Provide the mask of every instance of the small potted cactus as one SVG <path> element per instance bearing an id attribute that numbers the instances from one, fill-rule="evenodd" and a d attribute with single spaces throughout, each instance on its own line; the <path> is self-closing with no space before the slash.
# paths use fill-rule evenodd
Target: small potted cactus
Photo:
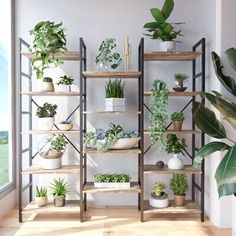
<path id="1" fill-rule="evenodd" d="M 36 186 L 36 192 L 35 203 L 36 203 L 38 207 L 42 207 L 46 205 L 48 201 L 47 194 L 47 188 L 45 187 L 40 187 Z"/>
<path id="2" fill-rule="evenodd" d="M 183 112 L 174 112 L 173 114 L 172 112 L 171 119 L 173 123 L 174 129 L 176 131 L 181 131 L 182 129 L 182 125 L 185 118 Z"/>
<path id="3" fill-rule="evenodd" d="M 54 87 L 52 78 L 48 77 L 44 77 L 43 80 L 41 88 L 42 93 L 43 92 L 52 92 L 54 91 Z"/>

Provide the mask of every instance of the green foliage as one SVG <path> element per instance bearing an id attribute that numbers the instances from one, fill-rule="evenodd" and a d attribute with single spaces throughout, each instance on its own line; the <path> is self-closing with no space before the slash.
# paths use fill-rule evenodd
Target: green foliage
<path id="1" fill-rule="evenodd" d="M 63 75 L 65 76 L 61 76 L 59 82 L 56 84 L 61 85 L 59 84 L 66 85 L 72 85 L 74 80 L 72 76 Z"/>
<path id="2" fill-rule="evenodd" d="M 163 134 L 166 129 L 168 118 L 167 110 L 168 108 L 168 89 L 166 85 L 163 81 L 159 80 L 155 80 L 153 83 L 153 87 L 151 91 L 152 92 L 151 97 L 151 103 L 150 108 L 151 112 L 149 113 L 150 129 L 149 127 L 151 142 L 153 146 L 156 142 L 158 140 L 162 146 L 163 147 L 164 146 L 163 135 Z"/>
<path id="3" fill-rule="evenodd" d="M 48 77 L 44 77 L 43 80 L 43 82 L 53 82 L 52 78 Z"/>
<path id="4" fill-rule="evenodd" d="M 8 144 L 8 137 L 6 136 L 0 136 L 0 144 Z"/>
<path id="5" fill-rule="evenodd" d="M 110 81 L 106 83 L 105 90 L 106 94 L 106 98 L 124 98 L 124 89 L 125 83 L 121 83 L 121 79 L 118 79 L 114 80 L 108 80 Z"/>
<path id="6" fill-rule="evenodd" d="M 47 188 L 45 187 L 40 187 L 40 189 L 37 185 L 36 188 L 36 197 L 43 197 L 47 196 Z"/>
<path id="7" fill-rule="evenodd" d="M 158 197 L 162 196 L 165 191 L 166 188 L 165 184 L 156 182 L 152 187 L 152 193 L 153 195 Z"/>
<path id="8" fill-rule="evenodd" d="M 184 121 L 185 118 L 183 112 L 174 112 L 173 114 L 172 112 L 171 119 L 173 121 Z"/>
<path id="9" fill-rule="evenodd" d="M 96 63 L 103 63 L 108 62 L 111 64 L 111 68 L 113 69 L 117 68 L 120 64 L 122 60 L 119 53 L 117 51 L 116 46 L 116 42 L 114 38 L 108 38 L 103 41 L 102 42 L 99 48 L 99 53 L 97 57 L 96 55 Z"/>
<path id="10" fill-rule="evenodd" d="M 189 76 L 185 74 L 181 73 L 178 73 L 173 76 L 175 76 L 175 80 L 178 86 L 179 87 L 183 88 L 184 87 L 184 83 L 188 78 Z"/>
<path id="11" fill-rule="evenodd" d="M 188 189 L 187 176 L 184 174 L 173 174 L 173 176 L 170 181 L 170 187 L 174 194 L 177 195 L 185 195 L 185 193 L 186 193 Z"/>
<path id="12" fill-rule="evenodd" d="M 184 155 L 184 152 L 183 152 L 187 146 L 185 142 L 185 139 L 184 138 L 180 140 L 175 134 L 168 134 L 167 136 L 167 140 L 165 148 L 165 150 L 168 154 L 172 153 L 176 154 L 181 153 Z"/>
<path id="13" fill-rule="evenodd" d="M 215 113 L 211 110 L 205 107 L 204 103 L 195 102 L 193 109 L 193 115 L 196 125 L 205 133 L 212 137 L 220 139 L 227 139 L 230 143 L 215 141 L 209 143 L 203 146 L 197 153 L 194 160 L 194 166 L 198 166 L 203 161 L 205 157 L 215 152 L 220 151 L 226 151 L 225 155 L 218 166 L 215 174 L 215 178 L 217 182 L 219 198 L 220 197 L 233 194 L 236 192 L 236 175 L 235 171 L 236 167 L 236 142 L 227 136 L 225 129 L 222 123 L 216 118 Z M 236 126 L 236 104 L 232 102 L 217 91 L 212 91 L 212 93 L 206 93 L 202 94 L 203 98 L 208 99 L 213 106 L 220 112 L 224 120 L 226 120 L 235 130 Z M 221 62 L 220 57 L 214 52 L 211 53 L 213 65 L 217 77 L 222 84 L 230 93 L 236 97 L 236 84 L 234 79 L 229 76 L 226 76 L 223 71 L 223 66 Z M 236 72 L 236 49 L 232 48 L 225 50 L 233 70 Z"/>
<path id="14" fill-rule="evenodd" d="M 48 117 L 54 117 L 56 114 L 57 105 L 55 104 L 53 105 L 48 103 L 44 103 L 43 106 L 39 106 L 37 109 L 36 114 L 39 118 Z"/>
<path id="15" fill-rule="evenodd" d="M 52 150 L 54 150 L 58 152 L 63 152 L 65 150 L 68 143 L 68 142 L 63 135 L 56 135 L 51 141 L 50 143 L 51 145 Z"/>
<path id="16" fill-rule="evenodd" d="M 155 21 L 146 23 L 144 27 L 148 33 L 149 34 L 144 34 L 152 39 L 159 39 L 163 41 L 171 41 L 177 38 L 178 35 L 182 36 L 181 31 L 182 30 L 176 31 L 175 32 L 173 25 L 176 24 L 182 24 L 180 23 L 168 23 L 167 20 L 173 10 L 174 6 L 174 1 L 172 0 L 165 0 L 164 4 L 161 10 L 157 8 L 154 8 L 150 9 L 150 11 Z"/>
<path id="17" fill-rule="evenodd" d="M 57 66 L 63 63 L 63 61 L 56 59 L 55 55 L 62 57 L 67 50 L 66 46 L 66 42 L 65 33 L 66 29 L 62 27 L 62 23 L 56 24 L 54 22 L 46 21 L 42 21 L 36 24 L 34 28 L 29 31 L 31 35 L 35 36 L 32 45 L 31 50 L 35 55 L 32 61 L 33 69 L 36 73 L 37 79 L 43 78 L 44 70 L 52 65 Z"/>
<path id="18" fill-rule="evenodd" d="M 65 182 L 63 177 L 63 179 L 62 179 L 59 177 L 58 179 L 54 178 L 52 183 L 51 184 L 52 195 L 55 197 L 57 196 L 61 196 L 66 197 L 66 196 L 69 192 L 69 186 L 68 182 Z"/>
<path id="19" fill-rule="evenodd" d="M 130 182 L 130 178 L 131 179 L 129 175 L 127 174 L 99 174 L 101 173 L 94 175 L 94 181 L 96 182 L 105 183 L 109 182 L 116 183 L 123 183 Z"/>

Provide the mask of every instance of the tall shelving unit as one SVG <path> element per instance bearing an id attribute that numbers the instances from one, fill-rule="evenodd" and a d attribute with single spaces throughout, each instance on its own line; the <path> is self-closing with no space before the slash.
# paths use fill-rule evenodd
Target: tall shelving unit
<path id="1" fill-rule="evenodd" d="M 139 134 L 143 133 L 143 108 L 142 95 L 141 91 L 143 91 L 143 74 L 140 69 L 141 63 L 139 63 L 139 70 L 135 71 L 123 71 L 105 72 L 93 71 L 91 72 L 86 70 L 86 47 L 82 39 L 80 39 L 80 50 L 81 56 L 84 60 L 84 62 L 81 66 L 81 75 L 80 88 L 81 100 L 80 115 L 81 113 L 80 122 L 82 128 L 83 126 L 83 131 L 80 135 L 80 146 L 83 151 L 83 139 L 84 135 L 87 131 L 87 115 L 130 115 L 138 116 L 138 130 Z M 131 111 L 129 110 L 116 112 L 104 111 L 103 110 L 97 111 L 91 111 L 87 109 L 87 101 L 89 97 L 87 93 L 87 81 L 93 81 L 93 79 L 108 79 L 113 78 L 128 79 L 134 82 L 138 82 L 138 89 L 139 93 L 137 96 L 138 102 L 138 110 Z M 98 153 L 98 150 L 88 149 L 84 154 L 81 150 L 80 157 L 80 167 L 81 187 L 82 191 L 80 193 L 80 199 L 84 199 L 80 201 L 80 217 L 81 223 L 84 219 L 84 212 L 87 208 L 87 193 L 110 193 L 114 192 L 125 193 L 138 193 L 138 208 L 141 209 L 141 187 L 142 189 L 140 176 L 142 168 L 143 158 L 143 138 L 139 142 L 138 147 L 126 150 L 108 150 L 105 154 L 121 154 L 119 155 L 138 154 L 138 182 L 131 182 L 131 186 L 127 189 L 121 188 L 95 188 L 92 182 L 87 182 L 87 155 L 90 154 Z M 142 55 L 143 54 L 139 53 L 140 57 L 138 62 L 142 62 Z"/>
<path id="2" fill-rule="evenodd" d="M 60 174 L 80 174 L 80 165 L 64 165 L 61 169 L 49 170 L 45 170 L 37 166 L 31 165 L 33 164 L 33 160 L 38 154 L 38 152 L 33 153 L 33 135 L 42 134 L 48 135 L 61 134 L 65 137 L 69 144 L 74 148 L 76 152 L 80 153 L 80 151 L 67 136 L 71 134 L 79 134 L 80 130 L 63 131 L 59 130 L 57 126 L 54 124 L 55 129 L 50 131 L 38 130 L 33 129 L 32 122 L 33 115 L 32 110 L 33 104 L 37 107 L 39 106 L 34 97 L 50 97 L 54 96 L 59 97 L 80 97 L 80 92 L 44 92 L 32 91 L 32 81 L 31 76 L 32 70 L 31 65 L 31 61 L 34 56 L 32 53 L 22 51 L 23 49 L 29 49 L 30 45 L 22 39 L 20 39 L 20 72 L 19 70 L 20 80 L 19 92 L 20 98 L 20 118 L 19 123 L 20 125 L 19 130 L 20 130 L 18 158 L 19 174 L 19 222 L 23 222 L 23 213 L 42 213 L 46 214 L 55 213 L 63 213 L 68 212 L 71 214 L 79 214 L 79 201 L 68 201 L 65 207 L 61 208 L 53 207 L 53 203 L 49 203 L 46 207 L 37 207 L 32 200 L 33 200 L 33 175 L 40 175 L 47 174 L 45 175 Z M 80 61 L 80 53 L 75 51 L 69 51 L 60 59 L 67 61 Z M 22 195 L 25 190 L 29 190 L 29 204 L 23 207 Z M 27 110 L 22 110 L 22 96 L 28 96 L 28 105 Z M 28 147 L 23 149 L 22 140 L 23 135 L 28 137 L 29 142 Z M 27 72 L 23 72 L 23 57 L 28 58 L 28 65 Z M 22 175 L 29 175 L 29 182 L 23 187 Z M 28 166 L 23 168 L 23 155 L 27 154 Z M 79 101 L 78 104 L 68 117 L 68 119 L 80 108 Z M 28 130 L 22 130 L 22 124 L 28 122 Z M 28 91 L 22 91 L 23 83 L 28 85 Z M 23 119 L 24 114 L 28 116 L 28 119 Z"/>
<path id="3" fill-rule="evenodd" d="M 194 104 L 196 97 L 199 97 L 200 93 L 205 91 L 205 39 L 203 38 L 192 47 L 192 51 L 188 52 L 144 52 L 144 58 L 143 62 L 154 61 L 181 61 L 185 62 L 188 61 L 192 62 L 192 91 L 188 92 L 169 92 L 168 97 L 183 97 L 187 99 L 189 97 L 190 99 L 181 111 L 184 111 L 188 107 Z M 141 221 L 144 221 L 144 217 L 145 213 L 148 214 L 180 213 L 196 213 L 200 214 L 202 223 L 204 220 L 204 161 L 200 169 L 196 169 L 189 165 L 184 167 L 184 169 L 180 170 L 170 170 L 166 165 L 163 169 L 159 169 L 154 165 L 148 165 L 144 164 L 143 169 L 143 176 L 147 174 L 154 174 L 158 175 L 179 173 L 183 174 L 187 174 L 192 176 L 192 197 L 191 201 L 187 201 L 186 205 L 183 207 L 175 207 L 172 201 L 168 208 L 160 209 L 154 208 L 149 206 L 148 202 L 142 200 L 141 213 Z M 192 117 L 192 124 L 190 130 L 175 131 L 169 129 L 172 123 L 169 124 L 167 128 L 166 133 L 172 133 L 178 135 L 190 135 L 192 140 L 192 150 L 191 154 L 187 152 L 187 156 L 191 158 L 192 162 L 195 156 L 196 148 L 196 136 L 200 136 L 200 145 L 203 146 L 204 144 L 204 134 L 200 131 L 196 129 L 195 124 Z M 200 209 L 195 202 L 196 198 L 196 190 L 200 191 Z M 200 72 L 197 73 L 196 66 L 196 60 L 200 58 Z M 141 191 L 142 199 L 144 198 L 144 185 L 145 181 L 142 177 L 143 184 L 142 185 L 143 187 Z M 143 94 L 144 97 L 147 97 L 151 95 L 151 91 L 145 91 Z M 152 146 L 148 146 L 144 152 L 145 158 Z M 197 182 L 195 178 L 196 175 L 200 175 L 200 186 Z M 152 112 L 144 102 L 143 104 L 148 112 Z M 201 84 L 200 90 L 196 92 L 197 84 Z M 144 134 L 149 134 L 149 132 L 145 130 Z"/>

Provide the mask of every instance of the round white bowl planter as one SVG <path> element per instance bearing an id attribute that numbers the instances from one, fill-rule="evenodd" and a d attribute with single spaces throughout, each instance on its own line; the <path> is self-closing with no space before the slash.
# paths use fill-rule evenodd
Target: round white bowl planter
<path id="1" fill-rule="evenodd" d="M 163 41 L 161 42 L 160 43 L 160 50 L 164 52 L 171 52 L 175 51 L 175 41 Z"/>
<path id="2" fill-rule="evenodd" d="M 52 82 L 42 82 L 41 87 L 41 91 L 44 92 L 53 92 L 54 90 L 54 86 Z"/>
<path id="3" fill-rule="evenodd" d="M 174 169 L 179 170 L 177 169 L 182 169 L 184 168 L 184 164 L 182 160 L 180 158 L 178 154 L 173 154 L 173 156 L 169 159 L 168 164 L 168 168 L 170 169 Z"/>
<path id="4" fill-rule="evenodd" d="M 105 111 L 125 111 L 125 98 L 105 98 Z"/>
<path id="5" fill-rule="evenodd" d="M 166 193 L 166 197 L 162 199 L 163 198 L 157 199 L 159 198 L 155 198 L 151 195 L 149 199 L 149 203 L 152 207 L 159 208 L 165 208 L 169 206 L 169 201 L 168 196 Z"/>
<path id="6" fill-rule="evenodd" d="M 68 131 L 72 129 L 73 128 L 73 124 L 71 123 L 65 124 L 59 123 L 61 124 L 57 124 L 57 126 L 59 129 L 60 130 L 64 131 Z"/>
<path id="7" fill-rule="evenodd" d="M 137 144 L 140 139 L 140 137 L 132 137 L 130 138 L 124 138 L 118 139 L 114 145 L 109 148 L 111 149 L 128 149 L 132 148 Z"/>
<path id="8" fill-rule="evenodd" d="M 71 92 L 71 85 L 67 85 L 61 84 L 58 85 L 57 83 L 56 90 L 59 92 Z"/>
<path id="9" fill-rule="evenodd" d="M 61 157 L 53 159 L 49 159 L 42 157 L 41 158 L 41 168 L 44 169 L 49 170 L 58 169 L 62 168 L 62 159 Z"/>
<path id="10" fill-rule="evenodd" d="M 38 207 L 42 207 L 46 205 L 48 201 L 48 200 L 47 196 L 43 196 L 45 197 L 35 197 L 35 203 L 36 203 Z"/>
<path id="11" fill-rule="evenodd" d="M 40 117 L 42 118 L 38 118 L 38 129 L 41 130 L 52 130 L 55 122 L 55 117 Z"/>

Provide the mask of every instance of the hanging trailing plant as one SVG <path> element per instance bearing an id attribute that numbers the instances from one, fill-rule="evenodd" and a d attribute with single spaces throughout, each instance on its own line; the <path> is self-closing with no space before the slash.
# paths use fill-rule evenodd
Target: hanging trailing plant
<path id="1" fill-rule="evenodd" d="M 150 107 L 150 111 L 151 111 L 149 115 L 150 127 L 149 127 L 151 143 L 153 145 L 155 144 L 157 140 L 159 141 L 162 147 L 164 147 L 163 134 L 166 129 L 168 117 L 167 111 L 168 107 L 168 93 L 169 91 L 166 85 L 163 81 L 159 80 L 155 80 L 153 83 L 153 87 L 151 91 L 151 98 L 152 98 Z"/>

